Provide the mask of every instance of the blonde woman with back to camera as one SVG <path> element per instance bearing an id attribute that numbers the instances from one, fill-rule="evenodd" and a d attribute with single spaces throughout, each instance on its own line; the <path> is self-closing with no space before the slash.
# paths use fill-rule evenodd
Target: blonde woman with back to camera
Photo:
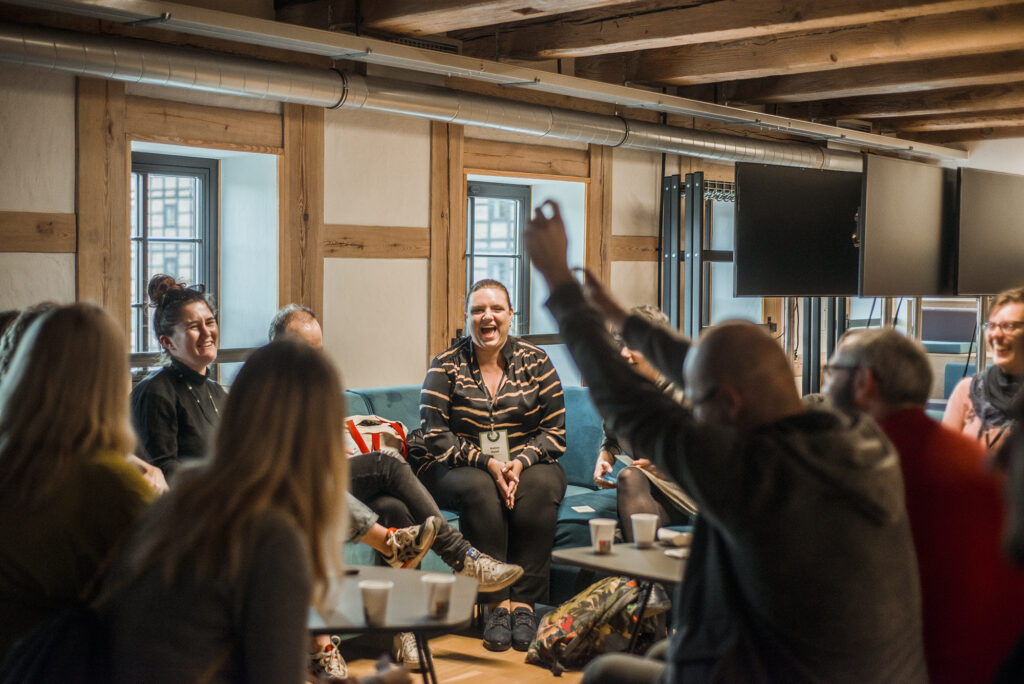
<path id="1" fill-rule="evenodd" d="M 340 575 L 348 470 L 343 434 L 345 407 L 339 375 L 324 355 L 298 340 L 284 339 L 257 350 L 240 370 L 224 408 L 209 462 L 182 470 L 175 487 L 151 508 L 110 574 L 106 587 L 113 596 L 108 608 L 116 682 L 237 682 L 285 684 L 305 681 L 309 636 L 307 625 L 310 604 L 323 605 L 331 579 Z M 407 681 L 405 670 L 392 670 L 369 679 L 390 683 Z"/>
<path id="2" fill-rule="evenodd" d="M 126 339 L 108 314 L 92 304 L 63 306 L 44 314 L 28 328 L 0 384 L 0 624 L 0 661 L 14 642 L 76 599 L 91 600 L 107 560 L 154 494 L 137 469 L 125 460 L 135 446 L 128 413 L 129 378 Z"/>

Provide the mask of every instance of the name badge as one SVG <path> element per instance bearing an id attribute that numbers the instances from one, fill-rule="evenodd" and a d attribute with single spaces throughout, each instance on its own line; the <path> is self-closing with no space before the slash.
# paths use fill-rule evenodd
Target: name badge
<path id="1" fill-rule="evenodd" d="M 500 462 L 505 462 L 509 461 L 510 455 L 507 430 L 493 430 L 489 431 L 481 431 L 479 441 L 482 453 Z"/>

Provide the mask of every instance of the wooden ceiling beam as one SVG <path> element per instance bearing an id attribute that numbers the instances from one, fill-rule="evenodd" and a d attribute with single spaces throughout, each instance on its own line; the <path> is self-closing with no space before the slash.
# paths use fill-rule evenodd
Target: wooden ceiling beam
<path id="1" fill-rule="evenodd" d="M 1017 127 L 998 127 L 915 133 L 909 133 L 903 136 L 907 140 L 930 144 L 947 145 L 958 145 L 962 146 L 967 143 L 990 140 L 1024 138 L 1024 126 Z"/>
<path id="2" fill-rule="evenodd" d="M 1010 110 L 1024 108 L 1024 81 L 973 88 L 962 88 L 883 96 L 872 96 L 814 103 L 797 103 L 776 106 L 775 113 L 782 116 L 822 121 L 831 121 L 841 118 L 874 119 L 904 116 L 931 116 L 958 113 Z"/>
<path id="3" fill-rule="evenodd" d="M 718 102 L 725 104 L 777 103 L 811 101 L 997 84 L 1015 81 L 1024 81 L 1024 50 L 991 54 L 963 56 L 861 67 L 835 71 L 815 72 L 723 83 L 718 85 Z"/>
<path id="4" fill-rule="evenodd" d="M 576 59 L 576 75 L 611 82 L 653 83 L 689 85 L 819 71 L 828 71 L 877 64 L 1006 51 L 1019 49 L 1024 31 L 1024 5 L 1007 6 L 850 27 L 779 35 L 739 41 L 701 44 L 632 53 Z"/>
<path id="5" fill-rule="evenodd" d="M 513 28 L 464 42 L 462 51 L 469 56 L 486 57 L 496 54 L 515 59 L 543 59 L 592 56 L 712 42 L 747 40 L 780 33 L 822 30 L 1014 4 L 1019 0 L 825 0 L 709 0 L 690 7 L 678 7 L 596 20 L 590 17 L 570 16 L 552 21 Z"/>
<path id="6" fill-rule="evenodd" d="M 371 0 L 360 4 L 361 24 L 367 28 L 410 36 L 434 35 L 469 28 L 513 22 L 582 10 L 629 4 L 635 0 Z"/>
<path id="7" fill-rule="evenodd" d="M 956 130 L 990 128 L 1024 127 L 1024 109 L 1001 112 L 991 112 L 925 117 L 902 117 L 879 120 L 879 129 L 882 134 L 896 134 Z"/>

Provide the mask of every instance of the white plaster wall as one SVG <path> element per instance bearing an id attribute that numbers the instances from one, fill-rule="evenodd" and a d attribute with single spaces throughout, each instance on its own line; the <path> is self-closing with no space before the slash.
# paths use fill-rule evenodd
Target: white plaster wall
<path id="1" fill-rule="evenodd" d="M 1024 139 L 1013 139 L 986 141 L 975 144 L 971 149 L 970 156 L 965 165 L 972 168 L 1011 173 L 1024 174 Z"/>
<path id="2" fill-rule="evenodd" d="M 653 261 L 645 262 L 621 262 L 611 262 L 611 289 L 616 298 L 627 308 L 642 304 L 658 305 L 658 263 Z"/>
<path id="3" fill-rule="evenodd" d="M 370 112 L 327 110 L 325 120 L 325 223 L 377 226 L 428 227 L 430 215 L 430 122 L 410 117 L 394 116 Z"/>
<path id="4" fill-rule="evenodd" d="M 325 260 L 324 277 L 324 347 L 339 368 L 347 388 L 358 388 L 422 383 L 427 369 L 428 327 L 428 261 L 424 259 L 342 259 L 330 258 Z"/>
<path id="5" fill-rule="evenodd" d="M 74 212 L 75 164 L 75 85 L 73 76 L 29 69 L 21 69 L 0 64 L 0 182 L 0 211 Z"/>
<path id="6" fill-rule="evenodd" d="M 662 173 L 660 154 L 637 150 L 617 148 L 612 151 L 612 234 L 617 235 L 644 236 L 657 236 L 659 232 L 658 219 Z"/>
<path id="7" fill-rule="evenodd" d="M 75 165 L 75 86 L 73 76 L 0 65 L 0 211 L 21 211 L 74 213 Z M 47 299 L 63 303 L 75 301 L 75 254 L 25 253 L 0 252 L 0 310 L 24 307 Z M 0 242 L 4 234 L 0 226 Z"/>
<path id="8" fill-rule="evenodd" d="M 75 301 L 76 292 L 75 275 L 75 255 L 68 253 L 0 253 L 0 310 L 19 309 L 38 302 L 50 300 L 60 303 L 69 303 Z"/>

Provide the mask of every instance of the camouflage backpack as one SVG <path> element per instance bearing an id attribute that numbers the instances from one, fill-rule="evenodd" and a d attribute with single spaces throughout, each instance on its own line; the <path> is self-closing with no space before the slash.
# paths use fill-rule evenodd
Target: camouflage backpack
<path id="1" fill-rule="evenodd" d="M 596 656 L 610 652 L 624 652 L 628 646 L 633 625 L 637 617 L 640 590 L 636 581 L 625 577 L 608 577 L 595 583 L 542 618 L 536 636 L 528 650 L 526 662 L 548 667 L 558 676 L 563 670 L 581 668 Z M 664 635 L 664 627 L 656 618 L 669 609 L 670 603 L 664 589 L 656 583 L 642 617 L 638 647 L 640 651 Z"/>

